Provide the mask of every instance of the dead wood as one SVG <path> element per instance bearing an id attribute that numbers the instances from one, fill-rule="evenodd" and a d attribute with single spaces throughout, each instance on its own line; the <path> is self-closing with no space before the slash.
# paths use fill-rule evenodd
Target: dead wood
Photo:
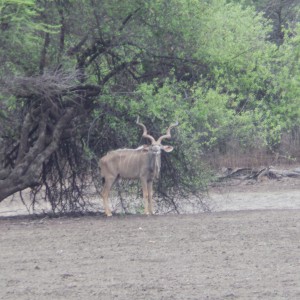
<path id="1" fill-rule="evenodd" d="M 271 166 L 259 168 L 237 168 L 233 169 L 229 168 L 222 168 L 222 174 L 218 176 L 218 181 L 224 181 L 233 179 L 240 180 L 252 180 L 261 181 L 263 177 L 267 177 L 269 179 L 280 179 L 284 177 L 300 178 L 300 168 L 293 169 L 291 170 L 275 168 Z"/>
<path id="2" fill-rule="evenodd" d="M 56 151 L 63 145 L 67 146 L 68 140 L 73 136 L 69 134 L 73 131 L 74 123 L 91 105 L 90 97 L 93 97 L 100 93 L 100 87 L 89 85 L 84 85 L 80 86 L 76 80 L 76 72 L 70 74 L 60 72 L 56 72 L 51 74 L 44 74 L 34 77 L 24 77 L 16 78 L 5 84 L 3 90 L 9 95 L 14 95 L 21 104 L 19 111 L 19 118 L 14 115 L 8 115 L 0 129 L 0 140 L 1 144 L 0 163 L 0 202 L 7 197 L 28 187 L 33 188 L 44 183 L 46 179 L 45 172 L 54 167 L 58 170 L 58 176 L 60 179 L 63 175 L 53 156 Z M 76 162 L 69 162 L 76 167 Z M 68 152 L 66 156 L 71 155 Z"/>

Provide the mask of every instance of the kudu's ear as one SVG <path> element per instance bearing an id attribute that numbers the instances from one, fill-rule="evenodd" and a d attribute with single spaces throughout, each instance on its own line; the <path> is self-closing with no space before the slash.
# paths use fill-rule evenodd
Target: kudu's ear
<path id="1" fill-rule="evenodd" d="M 164 152 L 169 152 L 173 151 L 174 148 L 171 146 L 170 146 L 166 145 L 168 146 L 164 145 L 162 146 L 162 150 L 166 151 Z"/>
<path id="2" fill-rule="evenodd" d="M 146 144 L 145 144 L 143 145 L 142 146 L 142 151 L 146 152 L 149 151 L 150 146 Z"/>

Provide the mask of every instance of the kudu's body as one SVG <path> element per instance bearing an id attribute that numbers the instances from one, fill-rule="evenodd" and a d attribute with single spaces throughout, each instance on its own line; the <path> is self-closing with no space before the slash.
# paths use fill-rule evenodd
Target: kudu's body
<path id="1" fill-rule="evenodd" d="M 145 214 L 153 214 L 153 205 L 152 201 L 153 187 L 153 183 L 154 179 L 159 177 L 161 161 L 161 150 L 168 152 L 172 151 L 174 147 L 161 145 L 161 141 L 166 138 L 171 138 L 170 132 L 172 128 L 178 125 L 178 123 L 172 125 L 167 129 L 167 134 L 162 136 L 156 141 L 152 136 L 147 134 L 147 129 L 138 119 L 136 123 L 144 129 L 143 136 L 151 141 L 151 145 L 144 145 L 136 149 L 121 149 L 110 152 L 100 159 L 99 164 L 101 171 L 101 176 L 104 182 L 102 194 L 106 216 L 112 216 L 111 211 L 109 207 L 108 200 L 109 193 L 113 185 L 117 178 L 132 179 L 140 179 L 142 186 L 143 196 L 145 203 Z"/>

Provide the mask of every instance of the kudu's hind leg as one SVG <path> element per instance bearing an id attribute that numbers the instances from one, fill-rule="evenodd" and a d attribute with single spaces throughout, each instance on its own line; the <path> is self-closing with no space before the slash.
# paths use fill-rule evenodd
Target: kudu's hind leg
<path id="1" fill-rule="evenodd" d="M 105 178 L 105 181 L 102 193 L 102 197 L 105 211 L 106 216 L 112 216 L 112 215 L 109 203 L 108 202 L 109 193 L 115 180 L 115 178 Z"/>

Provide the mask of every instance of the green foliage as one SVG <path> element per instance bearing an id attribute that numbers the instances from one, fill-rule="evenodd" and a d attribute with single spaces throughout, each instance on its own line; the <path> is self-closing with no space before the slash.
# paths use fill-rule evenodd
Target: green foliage
<path id="1" fill-rule="evenodd" d="M 0 27 L 1 31 L 0 38 L 1 49 L 0 50 L 0 59 L 2 66 L 0 72 L 0 76 L 32 74 L 36 73 L 39 65 L 40 53 L 43 43 L 43 34 L 46 33 L 56 34 L 60 26 L 48 24 L 45 20 L 41 20 L 41 16 L 43 15 L 43 8 L 38 6 L 37 0 L 28 0 L 24 1 L 14 0 L 2 0 L 0 3 Z"/>

